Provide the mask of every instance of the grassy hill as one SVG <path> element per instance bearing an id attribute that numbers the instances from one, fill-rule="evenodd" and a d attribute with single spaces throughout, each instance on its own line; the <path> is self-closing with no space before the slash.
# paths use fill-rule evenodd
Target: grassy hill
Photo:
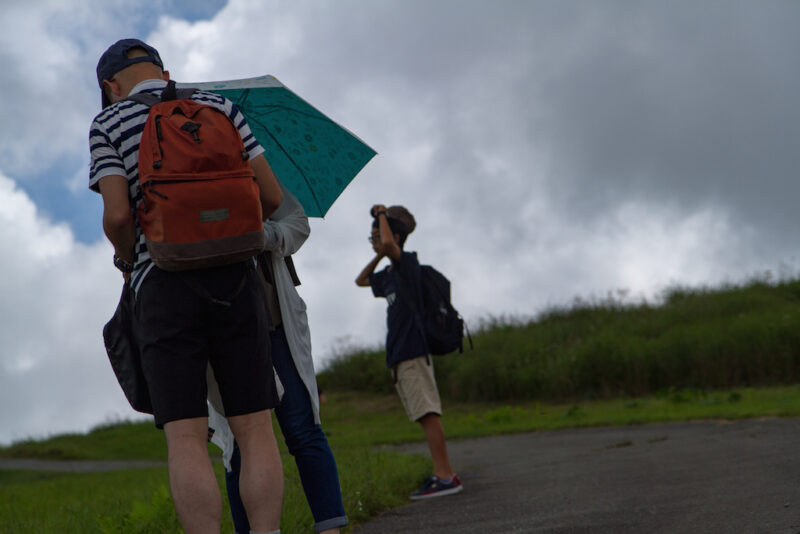
<path id="1" fill-rule="evenodd" d="M 577 301 L 571 306 L 552 310 L 531 321 L 499 319 L 484 322 L 473 335 L 475 349 L 434 359 L 445 407 L 444 425 L 449 439 L 580 426 L 628 424 L 714 418 L 730 419 L 765 416 L 800 416 L 800 303 L 800 280 L 771 284 L 755 281 L 744 286 L 713 289 L 674 289 L 666 293 L 662 303 L 626 303 L 611 298 L 593 302 Z M 322 407 L 323 425 L 338 462 L 346 511 L 352 523 L 365 521 L 386 509 L 406 503 L 408 495 L 431 469 L 428 457 L 400 455 L 380 445 L 424 440 L 420 427 L 409 423 L 393 390 L 382 349 L 354 351 L 335 359 L 318 377 L 329 400 Z M 168 491 L 166 467 L 80 474 L 0 470 L 0 518 L 5 532 L 109 533 L 114 532 L 180 532 Z M 28 440 L 0 449 L 0 457 L 71 459 L 166 459 L 164 436 L 149 423 L 122 423 L 101 426 L 86 434 L 63 435 L 40 441 Z M 312 522 L 294 465 L 278 432 L 287 486 L 281 527 L 284 532 L 310 532 Z M 233 532 L 227 505 L 223 517 L 223 532 Z M 222 465 L 214 464 L 224 496 Z M 220 452 L 210 445 L 212 456 Z"/>
<path id="2" fill-rule="evenodd" d="M 755 280 L 747 285 L 697 289 L 675 288 L 666 292 L 661 303 L 627 303 L 611 297 L 596 301 L 575 301 L 571 307 L 555 308 L 530 321 L 499 318 L 485 322 L 473 336 L 475 349 L 434 359 L 442 397 L 449 400 L 503 402 L 529 400 L 558 401 L 579 398 L 607 398 L 648 395 L 669 390 L 693 388 L 699 390 L 796 383 L 800 378 L 800 280 L 771 284 Z M 393 391 L 385 369 L 382 348 L 345 355 L 335 360 L 319 375 L 319 382 L 326 391 L 365 391 L 384 394 Z"/>

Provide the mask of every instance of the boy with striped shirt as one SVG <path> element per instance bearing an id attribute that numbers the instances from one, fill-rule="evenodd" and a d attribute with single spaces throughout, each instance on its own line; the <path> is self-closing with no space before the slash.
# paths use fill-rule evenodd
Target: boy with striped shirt
<path id="1" fill-rule="evenodd" d="M 134 328 L 141 355 L 142 367 L 152 402 L 156 427 L 163 428 L 167 442 L 170 485 L 178 516 L 186 533 L 219 533 L 223 503 L 207 451 L 206 367 L 212 365 L 230 425 L 241 449 L 242 461 L 241 493 L 252 527 L 261 532 L 279 532 L 283 487 L 283 474 L 269 412 L 278 402 L 267 343 L 268 320 L 253 259 L 215 267 L 175 272 L 163 270 L 151 262 L 141 226 L 135 215 L 143 197 L 138 178 L 138 149 L 150 107 L 127 99 L 129 95 L 148 92 L 160 97 L 170 79 L 157 50 L 138 39 L 123 39 L 112 45 L 100 58 L 96 72 L 104 110 L 94 119 L 90 132 L 90 188 L 103 196 L 103 228 L 115 251 L 114 262 L 135 291 Z M 190 98 L 220 109 L 232 120 L 244 143 L 259 191 L 264 220 L 282 203 L 279 186 L 243 116 L 231 102 L 212 93 L 196 92 Z"/>

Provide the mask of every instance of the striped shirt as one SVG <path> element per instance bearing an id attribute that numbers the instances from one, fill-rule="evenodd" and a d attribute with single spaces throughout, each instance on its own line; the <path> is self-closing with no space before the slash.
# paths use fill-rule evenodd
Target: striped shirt
<path id="1" fill-rule="evenodd" d="M 129 195 L 130 205 L 135 214 L 144 197 L 138 180 L 138 161 L 139 145 L 146 120 L 150 109 L 142 104 L 126 100 L 114 104 L 104 109 L 93 121 L 89 135 L 91 159 L 89 178 L 89 189 L 99 193 L 99 181 L 104 177 L 111 175 L 118 175 L 126 177 L 129 185 Z M 193 100 L 216 107 L 226 113 L 238 129 L 251 160 L 265 151 L 251 132 L 243 114 L 232 102 L 214 93 L 198 91 L 191 96 Z M 153 264 L 147 249 L 143 232 L 136 220 L 136 244 L 134 254 L 134 268 L 131 276 L 132 288 L 137 292 Z M 141 82 L 132 89 L 130 94 L 142 92 L 160 96 L 167 82 L 163 80 L 153 79 Z"/>

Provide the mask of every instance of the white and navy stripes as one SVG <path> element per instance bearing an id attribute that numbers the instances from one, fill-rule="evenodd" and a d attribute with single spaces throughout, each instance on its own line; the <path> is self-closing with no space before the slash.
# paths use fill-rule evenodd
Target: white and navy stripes
<path id="1" fill-rule="evenodd" d="M 142 200 L 142 192 L 138 180 L 138 150 L 141 137 L 149 111 L 147 106 L 131 101 L 122 101 L 108 107 L 95 117 L 90 130 L 89 139 L 91 158 L 89 184 L 91 190 L 99 193 L 99 181 L 104 177 L 111 175 L 126 176 L 129 186 L 129 196 L 131 208 L 134 212 Z M 263 153 L 263 149 L 251 131 L 244 116 L 232 102 L 214 93 L 199 91 L 192 95 L 192 99 L 215 107 L 225 112 L 239 131 L 251 159 Z M 142 230 L 137 221 L 136 226 L 137 233 L 132 281 L 133 290 L 137 292 L 144 278 L 152 265 Z M 142 92 L 160 96 L 167 82 L 163 80 L 146 80 L 133 87 L 131 94 Z"/>

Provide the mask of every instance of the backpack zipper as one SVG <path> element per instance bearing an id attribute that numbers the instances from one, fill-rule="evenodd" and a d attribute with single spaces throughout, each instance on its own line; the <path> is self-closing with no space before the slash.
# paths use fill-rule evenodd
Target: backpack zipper
<path id="1" fill-rule="evenodd" d="M 168 196 L 160 192 L 155 189 L 155 185 L 152 180 L 148 182 L 147 187 L 147 191 L 166 200 L 168 200 Z M 163 183 L 165 182 L 160 182 Z"/>
<path id="2" fill-rule="evenodd" d="M 162 115 L 156 115 L 154 120 L 155 124 L 158 151 L 161 159 L 157 160 L 153 162 L 153 169 L 160 169 L 162 165 L 163 157 L 163 150 L 161 146 L 161 142 L 163 138 L 161 122 Z"/>
<path id="3" fill-rule="evenodd" d="M 166 185 L 170 185 L 184 183 L 196 182 L 209 181 L 208 179 L 180 179 L 176 180 L 149 180 L 144 187 L 149 192 L 166 200 L 170 197 L 160 192 L 155 189 L 156 184 Z M 216 178 L 219 179 L 229 179 L 227 178 Z"/>

